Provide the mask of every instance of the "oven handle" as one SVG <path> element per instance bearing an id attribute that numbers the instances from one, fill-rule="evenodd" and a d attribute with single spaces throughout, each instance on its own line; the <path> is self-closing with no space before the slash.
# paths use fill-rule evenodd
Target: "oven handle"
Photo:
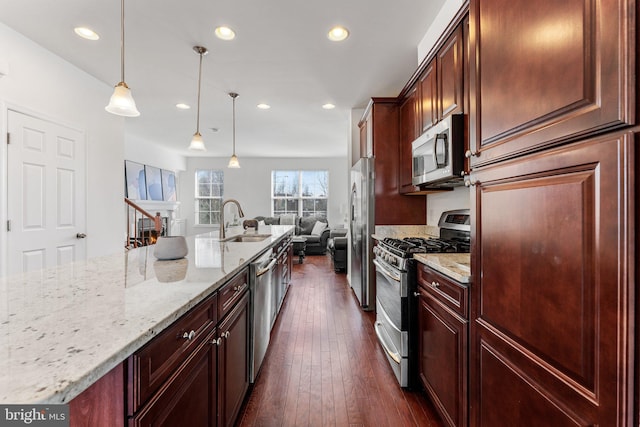
<path id="1" fill-rule="evenodd" d="M 396 276 L 387 268 L 374 258 L 373 262 L 374 264 L 379 270 L 382 273 L 388 278 L 396 282 L 401 282 L 401 278 Z"/>
<path id="2" fill-rule="evenodd" d="M 400 353 L 391 351 L 386 332 L 383 329 L 383 324 L 378 321 L 374 323 L 374 328 L 379 341 L 388 355 L 397 363 L 400 365 L 401 361 Z"/>

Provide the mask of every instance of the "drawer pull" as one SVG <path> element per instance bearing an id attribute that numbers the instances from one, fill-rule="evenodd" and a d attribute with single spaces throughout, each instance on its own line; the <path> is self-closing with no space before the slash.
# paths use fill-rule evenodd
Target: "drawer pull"
<path id="1" fill-rule="evenodd" d="M 221 345 L 222 341 L 222 339 L 220 338 L 216 338 L 218 339 L 213 339 L 210 343 L 211 345 L 215 345 L 217 346 Z"/>
<path id="2" fill-rule="evenodd" d="M 195 336 L 196 334 L 194 330 L 189 331 L 191 332 L 184 332 L 183 336 L 181 337 L 188 340 L 192 340 Z"/>
<path id="3" fill-rule="evenodd" d="M 230 336 L 230 333 L 231 332 L 227 331 L 223 333 L 222 332 L 221 337 L 222 337 L 226 339 Z"/>
<path id="4" fill-rule="evenodd" d="M 433 281 L 432 280 L 431 285 L 433 288 L 437 288 L 441 285 L 438 282 Z"/>
<path id="5" fill-rule="evenodd" d="M 242 285 L 237 285 L 233 287 L 234 292 L 238 292 L 245 289 L 247 287 L 247 283 L 243 283 Z"/>
<path id="6" fill-rule="evenodd" d="M 414 297 L 419 297 L 421 296 L 420 292 L 414 292 Z"/>

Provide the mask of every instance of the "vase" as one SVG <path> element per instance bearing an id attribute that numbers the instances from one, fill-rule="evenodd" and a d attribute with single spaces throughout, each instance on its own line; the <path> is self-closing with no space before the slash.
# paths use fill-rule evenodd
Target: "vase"
<path id="1" fill-rule="evenodd" d="M 156 240 L 154 251 L 154 256 L 159 260 L 171 260 L 183 258 L 188 254 L 188 247 L 184 236 L 161 236 Z"/>

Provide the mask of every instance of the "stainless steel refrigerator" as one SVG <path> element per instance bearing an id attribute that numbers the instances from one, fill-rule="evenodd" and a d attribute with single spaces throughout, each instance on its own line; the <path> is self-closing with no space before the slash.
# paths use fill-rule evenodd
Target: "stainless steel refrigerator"
<path id="1" fill-rule="evenodd" d="M 374 231 L 375 208 L 374 185 L 374 158 L 362 158 L 351 169 L 350 221 L 351 244 L 349 257 L 351 270 L 350 274 L 351 286 L 361 305 L 364 310 L 370 311 L 375 309 L 375 273 L 372 261 L 372 240 L 371 235 Z"/>

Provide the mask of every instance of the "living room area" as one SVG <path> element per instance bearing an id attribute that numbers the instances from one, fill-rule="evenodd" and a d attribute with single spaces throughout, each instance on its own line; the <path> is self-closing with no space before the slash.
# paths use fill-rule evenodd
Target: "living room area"
<path id="1" fill-rule="evenodd" d="M 225 222 L 229 225 L 242 225 L 244 220 L 255 219 L 266 225 L 277 224 L 294 224 L 297 240 L 305 239 L 304 256 L 294 258 L 295 263 L 307 256 L 326 255 L 334 259 L 336 237 L 338 244 L 337 263 L 334 268 L 337 272 L 346 272 L 346 246 L 348 222 L 349 169 L 347 157 L 289 158 L 240 158 L 240 169 L 227 168 L 227 158 L 194 156 L 181 158 L 158 149 L 145 149 L 146 141 L 130 139 L 125 146 L 125 158 L 130 161 L 174 172 L 176 183 L 176 201 L 135 200 L 133 201 L 153 214 L 167 205 L 169 218 L 169 234 L 193 235 L 219 231 L 219 206 L 223 200 L 234 199 L 241 205 L 244 217 L 240 218 L 234 204 L 225 205 Z M 300 200 L 293 200 L 289 197 L 280 197 L 285 193 L 291 197 L 290 190 L 282 191 L 283 180 L 296 181 L 295 174 L 305 175 L 298 186 L 303 194 Z M 203 196 L 216 196 L 215 205 L 208 214 L 202 207 Z M 198 173 L 210 174 L 215 182 L 203 189 L 197 177 Z M 321 185 L 314 185 L 321 180 Z"/>

